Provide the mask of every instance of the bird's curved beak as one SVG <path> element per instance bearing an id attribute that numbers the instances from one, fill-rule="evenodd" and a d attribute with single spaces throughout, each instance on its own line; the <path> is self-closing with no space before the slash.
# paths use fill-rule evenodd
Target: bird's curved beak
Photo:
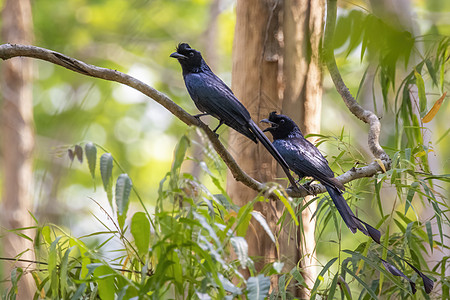
<path id="1" fill-rule="evenodd" d="M 187 57 L 177 52 L 175 52 L 171 54 L 170 57 L 178 59 L 186 59 Z"/>
<path id="2" fill-rule="evenodd" d="M 264 123 L 266 123 L 271 125 L 271 127 L 269 127 L 263 130 L 263 132 L 271 131 L 277 128 L 278 126 L 279 125 L 275 123 L 271 121 L 270 121 L 267 119 L 263 119 L 259 122 Z"/>

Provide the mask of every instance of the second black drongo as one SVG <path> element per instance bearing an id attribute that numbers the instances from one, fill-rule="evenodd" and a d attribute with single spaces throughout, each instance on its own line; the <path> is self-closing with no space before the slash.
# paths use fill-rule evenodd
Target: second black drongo
<path id="1" fill-rule="evenodd" d="M 259 127 L 252 119 L 248 111 L 243 105 L 235 96 L 229 87 L 218 77 L 213 73 L 202 57 L 200 52 L 192 48 L 186 43 L 180 43 L 175 52 L 169 56 L 177 59 L 182 67 L 182 72 L 186 87 L 190 96 L 199 110 L 204 113 L 196 116 L 211 115 L 219 120 L 219 125 L 214 129 L 214 133 L 223 123 L 244 135 L 256 143 L 260 141 L 282 167 L 292 185 L 296 188 L 296 183 L 289 171 L 288 165 Z"/>
<path id="2" fill-rule="evenodd" d="M 333 201 L 333 202 L 348 228 L 354 233 L 358 230 L 371 237 L 378 243 L 380 242 L 380 232 L 366 223 L 356 217 L 347 203 L 342 194 L 344 188 L 343 184 L 336 179 L 326 160 L 318 149 L 311 143 L 305 139 L 298 126 L 288 117 L 284 115 L 273 112 L 265 119 L 260 121 L 272 125 L 263 131 L 269 131 L 273 137 L 273 145 L 283 157 L 291 169 L 298 175 L 301 180 L 304 177 L 312 177 L 324 185 Z"/>

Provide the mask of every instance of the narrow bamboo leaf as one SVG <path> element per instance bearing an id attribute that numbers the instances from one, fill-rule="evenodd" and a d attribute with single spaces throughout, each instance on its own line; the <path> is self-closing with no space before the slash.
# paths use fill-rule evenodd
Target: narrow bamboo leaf
<path id="1" fill-rule="evenodd" d="M 432 253 L 433 251 L 433 236 L 431 223 L 428 221 L 424 224 L 426 224 L 426 229 L 429 243 L 431 251 Z"/>
<path id="2" fill-rule="evenodd" d="M 131 180 L 128 175 L 124 173 L 119 176 L 116 182 L 115 197 L 117 209 L 117 214 L 120 227 L 122 229 L 126 218 L 126 214 L 129 206 L 129 196 L 131 191 L 132 185 Z"/>
<path id="3" fill-rule="evenodd" d="M 438 85 L 436 74 L 437 73 L 433 66 L 432 62 L 428 59 L 426 59 L 425 62 L 427 68 L 431 78 L 432 78 L 433 84 L 434 85 L 437 87 Z"/>
<path id="4" fill-rule="evenodd" d="M 248 257 L 248 245 L 246 241 L 243 237 L 236 236 L 232 236 L 234 237 L 231 237 L 230 241 L 241 265 L 244 269 L 247 267 Z"/>
<path id="5" fill-rule="evenodd" d="M 445 70 L 445 66 L 448 54 L 446 49 L 444 52 L 444 59 L 442 59 L 442 62 L 440 68 L 440 85 L 441 91 L 442 93 L 444 88 Z"/>
<path id="6" fill-rule="evenodd" d="M 433 106 L 426 115 L 422 118 L 422 122 L 425 123 L 427 123 L 431 121 L 435 116 L 439 110 L 446 96 L 447 92 L 444 92 L 442 96 L 437 100 Z"/>
<path id="7" fill-rule="evenodd" d="M 81 146 L 77 145 L 75 145 L 74 151 L 75 155 L 80 163 L 84 162 L 83 161 L 83 150 Z"/>
<path id="8" fill-rule="evenodd" d="M 130 230 L 135 242 L 137 248 L 140 255 L 144 255 L 148 252 L 149 248 L 150 238 L 150 223 L 145 213 L 143 212 L 138 212 L 133 215 L 131 222 L 131 226 Z"/>
<path id="9" fill-rule="evenodd" d="M 418 89 L 419 99 L 419 103 L 420 117 L 421 117 L 425 116 L 427 108 L 427 100 L 425 90 L 425 86 L 424 81 L 420 73 L 415 70 L 414 69 L 414 73 L 416 80 L 416 85 Z"/>
<path id="10" fill-rule="evenodd" d="M 379 159 L 375 159 L 375 160 L 383 171 L 383 173 L 386 173 L 386 168 L 383 162 Z"/>
<path id="11" fill-rule="evenodd" d="M 68 288 L 68 281 L 67 283 L 68 275 L 68 263 L 69 255 L 71 251 L 74 247 L 71 247 L 65 251 L 64 255 L 61 261 L 60 268 L 60 290 L 62 297 L 62 299 L 66 299 L 66 292 Z"/>
<path id="12" fill-rule="evenodd" d="M 91 175 L 94 180 L 95 178 L 95 172 L 97 156 L 97 149 L 95 145 L 92 143 L 90 142 L 85 145 L 85 154 L 90 172 Z"/>
<path id="13" fill-rule="evenodd" d="M 419 184 L 418 182 L 413 182 L 408 190 L 407 197 L 406 196 L 405 210 L 404 214 L 406 215 L 412 203 L 413 198 L 415 194 L 417 188 Z"/>
<path id="14" fill-rule="evenodd" d="M 256 277 L 250 277 L 247 282 L 247 297 L 248 299 L 257 300 L 263 300 L 268 296 L 270 285 L 270 278 L 261 274 Z"/>
<path id="15" fill-rule="evenodd" d="M 279 190 L 274 190 L 274 192 L 279 198 L 285 206 L 297 226 L 299 225 L 299 223 L 298 221 L 295 213 L 287 198 L 282 195 Z"/>
<path id="16" fill-rule="evenodd" d="M 275 238 L 269 226 L 266 221 L 265 217 L 259 212 L 257 211 L 253 211 L 251 214 L 259 223 L 261 225 L 268 235 L 273 242 L 273 243 L 277 243 L 276 242 Z"/>
<path id="17" fill-rule="evenodd" d="M 111 206 L 112 208 L 112 200 L 113 196 L 112 191 L 112 176 L 113 162 L 113 158 L 111 154 L 110 153 L 106 153 L 101 156 L 100 161 L 100 171 L 104 189 L 107 194 L 108 199 Z"/>
<path id="18" fill-rule="evenodd" d="M 336 257 L 327 262 L 327 263 L 322 269 L 318 275 L 313 287 L 313 288 L 311 291 L 311 299 L 315 299 L 317 295 L 317 290 L 319 286 L 321 281 L 323 280 L 323 276 L 334 263 L 338 258 Z"/>

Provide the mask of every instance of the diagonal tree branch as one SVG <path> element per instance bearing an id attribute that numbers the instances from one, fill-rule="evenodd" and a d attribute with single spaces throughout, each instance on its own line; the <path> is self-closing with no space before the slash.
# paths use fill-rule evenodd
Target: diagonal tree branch
<path id="1" fill-rule="evenodd" d="M 0 46 L 0 58 L 4 60 L 21 56 L 39 59 L 59 65 L 70 70 L 84 75 L 124 84 L 141 92 L 160 104 L 168 110 L 175 116 L 189 126 L 197 126 L 203 130 L 218 154 L 223 160 L 232 173 L 234 178 L 238 181 L 258 192 L 263 192 L 267 190 L 265 184 L 258 181 L 251 177 L 242 170 L 230 154 L 219 140 L 217 136 L 207 125 L 188 113 L 174 102 L 166 95 L 137 79 L 131 76 L 121 72 L 88 64 L 81 61 L 51 50 L 34 46 L 13 44 L 4 44 Z M 376 161 L 364 167 L 351 169 L 337 178 L 344 184 L 356 179 L 364 177 L 370 177 L 383 170 Z M 309 194 L 318 194 L 326 191 L 324 187 L 320 184 L 315 184 L 310 186 L 310 193 L 305 189 L 298 190 L 286 189 L 287 194 L 292 197 L 303 197 Z M 376 156 L 382 158 L 382 156 Z"/>
<path id="2" fill-rule="evenodd" d="M 337 67 L 333 49 L 333 39 L 335 28 L 337 9 L 337 0 L 327 0 L 327 8 L 326 27 L 324 33 L 324 46 L 323 53 L 326 64 L 336 88 L 348 108 L 356 117 L 369 125 L 368 140 L 368 144 L 371 151 L 375 158 L 380 160 L 380 163 L 383 163 L 386 170 L 390 168 L 391 160 L 379 143 L 379 139 L 381 128 L 381 124 L 378 117 L 372 112 L 360 106 L 351 94 L 344 82 Z"/>

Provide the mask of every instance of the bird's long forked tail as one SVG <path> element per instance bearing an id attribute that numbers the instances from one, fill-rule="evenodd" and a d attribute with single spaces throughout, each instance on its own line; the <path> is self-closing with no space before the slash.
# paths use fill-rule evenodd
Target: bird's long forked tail
<path id="1" fill-rule="evenodd" d="M 275 159 L 280 165 L 287 176 L 291 184 L 294 188 L 298 190 L 299 189 L 295 180 L 291 174 L 289 170 L 289 167 L 284 159 L 275 148 L 268 138 L 253 120 L 249 121 L 250 130 L 254 133 L 256 137 L 263 145 Z"/>
<path id="2" fill-rule="evenodd" d="M 354 215 L 354 214 L 343 196 L 341 191 L 335 188 L 326 185 L 325 186 L 337 209 L 339 213 L 349 229 L 354 233 L 359 230 L 366 235 L 372 238 L 376 243 L 380 244 L 381 233 L 376 229 L 365 222 L 362 221 Z"/>

